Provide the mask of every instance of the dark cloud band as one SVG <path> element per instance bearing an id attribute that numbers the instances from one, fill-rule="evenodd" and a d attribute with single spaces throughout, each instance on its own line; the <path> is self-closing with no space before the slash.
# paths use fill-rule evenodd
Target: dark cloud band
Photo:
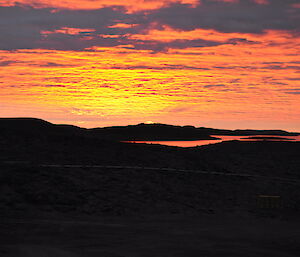
<path id="1" fill-rule="evenodd" d="M 205 29 L 211 29 L 222 32 L 251 33 L 262 33 L 267 30 L 282 30 L 287 31 L 298 37 L 300 33 L 300 8 L 294 7 L 298 0 L 268 0 L 268 4 L 259 4 L 253 0 L 243 0 L 233 3 L 211 0 L 202 0 L 200 5 L 192 7 L 188 4 L 172 4 L 159 9 L 128 14 L 124 8 L 115 6 L 93 10 L 58 10 L 47 8 L 36 9 L 29 7 L 0 7 L 0 49 L 4 50 L 41 48 L 46 49 L 71 50 L 82 50 L 96 46 L 101 47 L 111 47 L 121 45 L 131 45 L 133 49 L 146 49 L 154 51 L 164 51 L 169 48 L 208 47 L 222 44 L 255 43 L 242 38 L 235 38 L 222 42 L 211 41 L 203 38 L 188 40 L 175 39 L 169 43 L 152 40 L 134 40 L 129 35 L 140 34 L 146 34 L 151 28 L 162 29 L 164 24 L 172 28 L 188 31 L 200 28 Z M 91 31 L 74 34 L 62 33 L 59 29 L 64 28 L 91 29 Z M 134 24 L 134 26 L 114 27 L 117 23 Z M 47 34 L 42 31 L 52 32 Z"/>

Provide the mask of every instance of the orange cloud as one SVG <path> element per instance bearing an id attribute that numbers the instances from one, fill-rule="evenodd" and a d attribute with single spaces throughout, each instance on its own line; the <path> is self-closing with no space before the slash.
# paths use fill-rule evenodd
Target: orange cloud
<path id="1" fill-rule="evenodd" d="M 147 121 L 219 127 L 280 128 L 291 130 L 300 130 L 299 119 L 300 108 L 299 93 L 300 85 L 299 38 L 297 24 L 298 5 L 292 5 L 293 0 L 284 1 L 280 6 L 277 1 L 254 0 L 245 5 L 242 1 L 226 0 L 203 1 L 198 7 L 195 0 L 152 0 L 109 1 L 73 0 L 56 1 L 44 0 L 20 0 L 18 4 L 13 1 L 2 1 L 0 5 L 29 5 L 36 8 L 1 8 L 1 33 L 0 48 L 5 50 L 0 51 L 0 116 L 33 116 L 47 119 L 54 122 L 80 124 L 86 126 L 97 126 L 127 124 Z M 111 7 L 114 4 L 125 8 Z M 111 8 L 95 10 L 106 6 Z M 41 7 L 49 7 L 57 9 L 45 9 Z"/>
<path id="2" fill-rule="evenodd" d="M 147 50 L 136 50 L 126 46 L 94 48 L 88 51 L 20 50 L 12 52 L 1 51 L 0 56 L 3 63 L 1 69 L 0 116 L 35 116 L 48 119 L 55 122 L 68 122 L 87 126 L 112 125 L 142 122 L 146 120 L 179 124 L 207 125 L 232 127 L 281 128 L 300 131 L 299 78 L 300 65 L 298 60 L 299 52 L 298 48 L 299 40 L 284 32 L 269 31 L 265 34 L 257 35 L 247 35 L 223 34 L 208 30 L 200 30 L 196 32 L 201 37 L 205 35 L 212 39 L 225 41 L 237 36 L 256 41 L 254 45 L 245 43 L 227 44 L 204 48 L 171 49 L 167 52 L 153 53 Z M 191 32 L 181 34 L 177 37 L 186 38 L 195 38 Z M 159 35 L 152 31 L 157 36 L 157 40 L 171 40 L 163 35 Z"/>
<path id="3" fill-rule="evenodd" d="M 130 11 L 149 10 L 157 9 L 172 3 L 177 3 L 188 4 L 194 6 L 198 4 L 198 0 L 137 0 L 128 0 L 130 1 L 116 0 L 66 0 L 62 1 L 58 0 L 20 0 L 16 1 L 6 0 L 1 0 L 0 6 L 13 6 L 21 4 L 31 6 L 38 8 L 43 8 L 47 7 L 63 9 L 96 9 L 105 7 L 110 6 L 120 6 L 124 7 Z"/>
<path id="4" fill-rule="evenodd" d="M 131 28 L 136 26 L 139 24 L 130 24 L 122 23 L 118 23 L 110 26 L 107 27 L 110 28 Z"/>
<path id="5" fill-rule="evenodd" d="M 188 31 L 181 30 L 177 29 L 174 29 L 167 25 L 163 25 L 160 29 L 151 29 L 147 31 L 143 34 L 133 34 L 128 38 L 143 40 L 154 40 L 164 42 L 170 42 L 174 40 L 189 40 L 202 39 L 223 42 L 229 39 L 234 38 L 245 37 L 251 40 L 259 38 L 254 35 L 250 34 L 232 33 L 222 33 L 212 29 L 196 29 Z"/>
<path id="6" fill-rule="evenodd" d="M 62 27 L 62 28 L 50 31 L 44 30 L 40 31 L 41 34 L 45 36 L 49 35 L 50 34 L 56 34 L 56 33 L 72 35 L 77 35 L 85 33 L 95 32 L 95 29 L 84 29 L 78 28 Z"/>

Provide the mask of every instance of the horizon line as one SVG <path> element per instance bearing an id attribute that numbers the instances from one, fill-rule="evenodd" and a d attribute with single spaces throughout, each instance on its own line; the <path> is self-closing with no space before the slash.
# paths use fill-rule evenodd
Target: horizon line
<path id="1" fill-rule="evenodd" d="M 135 126 L 144 124 L 145 125 L 164 125 L 182 127 L 192 127 L 196 129 L 199 128 L 215 129 L 220 130 L 225 130 L 234 131 L 239 130 L 246 131 L 244 130 L 269 131 L 282 131 L 290 133 L 295 133 L 300 134 L 300 132 L 296 131 L 290 131 L 282 129 L 276 128 L 278 129 L 261 129 L 249 128 L 243 129 L 237 128 L 233 129 L 223 128 L 217 128 L 201 126 L 200 127 L 193 125 L 180 125 L 157 122 L 155 122 L 147 123 L 147 121 L 134 124 L 120 125 L 105 126 L 87 127 L 81 127 L 80 125 L 76 125 L 68 123 L 58 123 L 52 122 L 46 119 L 42 118 L 23 116 L 25 117 L 20 116 L 22 117 L 0 117 L 0 119 L 26 119 L 39 120 L 47 122 L 54 125 L 63 125 L 72 126 L 84 129 L 108 128 L 111 127 L 120 127 Z"/>

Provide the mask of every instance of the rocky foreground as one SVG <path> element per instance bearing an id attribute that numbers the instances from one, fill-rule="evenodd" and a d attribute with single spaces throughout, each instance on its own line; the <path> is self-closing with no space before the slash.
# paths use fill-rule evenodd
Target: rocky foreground
<path id="1" fill-rule="evenodd" d="M 38 133 L 39 129 L 35 128 L 33 133 L 1 133 L 0 141 L 0 256 L 11 257 L 53 256 L 57 257 L 90 256 L 120 257 L 145 256 L 225 256 L 238 257 L 242 256 L 281 257 L 298 256 L 300 249 L 300 175 L 299 142 L 241 142 L 235 141 L 201 147 L 189 148 L 170 147 L 157 145 L 130 144 L 109 140 L 88 137 L 70 133 L 56 134 Z"/>

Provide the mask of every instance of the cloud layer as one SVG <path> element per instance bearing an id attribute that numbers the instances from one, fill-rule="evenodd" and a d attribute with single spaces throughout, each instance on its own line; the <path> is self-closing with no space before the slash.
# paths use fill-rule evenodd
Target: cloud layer
<path id="1" fill-rule="evenodd" d="M 252 0 L 228 1 L 204 0 L 192 6 L 191 3 L 167 1 L 159 8 L 148 10 L 138 10 L 132 13 L 128 13 L 127 9 L 118 2 L 111 2 L 111 6 L 107 3 L 106 7 L 90 10 L 42 8 L 51 1 L 26 1 L 22 3 L 41 7 L 35 8 L 28 6 L 20 6 L 0 7 L 0 30 L 1 36 L 0 49 L 4 50 L 41 48 L 42 49 L 79 50 L 89 49 L 93 47 L 128 45 L 137 49 L 149 49 L 155 51 L 161 51 L 172 48 L 206 47 L 224 44 L 235 44 L 241 42 L 250 43 L 242 34 L 254 34 L 263 33 L 270 30 L 287 31 L 295 38 L 299 38 L 300 28 L 300 9 L 297 5 L 297 0 L 280 0 L 256 1 Z M 224 33 L 241 33 L 241 37 L 220 41 L 208 40 L 200 36 L 192 39 L 173 38 L 173 41 L 165 42 L 148 38 L 144 40 L 140 36 L 138 40 L 134 35 L 147 35 L 153 30 L 163 30 L 167 27 L 179 31 L 193 31 L 199 29 L 208 29 Z M 79 33 L 72 33 L 71 30 L 77 30 Z M 128 1 L 133 5 L 136 3 Z"/>
<path id="2" fill-rule="evenodd" d="M 21 0 L 17 1 L 2 0 L 0 4 L 0 116 L 35 116 L 55 122 L 76 124 L 88 126 L 114 125 L 144 122 L 148 120 L 166 123 L 235 128 L 281 128 L 300 131 L 299 79 L 300 69 L 300 9 L 299 0 L 130 0 L 126 1 L 116 0 Z"/>

